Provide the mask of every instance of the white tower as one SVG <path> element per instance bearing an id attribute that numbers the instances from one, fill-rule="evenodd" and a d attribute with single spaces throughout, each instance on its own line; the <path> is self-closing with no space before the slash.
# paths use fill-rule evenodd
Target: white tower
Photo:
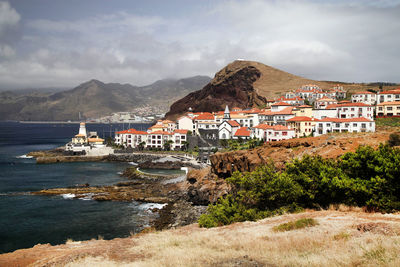
<path id="1" fill-rule="evenodd" d="M 82 122 L 81 121 L 79 131 L 79 135 L 84 135 L 86 138 L 87 134 L 85 124 L 86 123 Z"/>
<path id="2" fill-rule="evenodd" d="M 223 120 L 230 120 L 231 119 L 230 115 L 230 111 L 229 110 L 228 105 L 226 105 L 226 108 L 225 108 Z"/>

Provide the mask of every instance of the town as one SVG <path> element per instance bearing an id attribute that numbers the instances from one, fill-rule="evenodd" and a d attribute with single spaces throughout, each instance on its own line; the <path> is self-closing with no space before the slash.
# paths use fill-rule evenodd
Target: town
<path id="1" fill-rule="evenodd" d="M 347 93 L 342 86 L 336 86 L 326 92 L 316 85 L 304 85 L 300 88 L 289 92 L 274 100 L 269 100 L 264 108 L 242 109 L 238 107 L 225 107 L 225 110 L 217 112 L 194 112 L 190 109 L 175 121 L 167 120 L 159 120 L 145 132 L 132 129 L 115 132 L 114 143 L 119 148 L 129 150 L 159 150 L 176 151 L 197 149 L 200 153 L 198 160 L 207 162 L 209 155 L 214 152 L 227 140 L 236 140 L 242 142 L 250 140 L 257 140 L 261 143 L 311 136 L 318 136 L 334 132 L 375 132 L 375 123 L 374 118 L 400 116 L 400 88 L 395 90 L 376 92 L 365 91 L 353 93 L 350 100 L 345 100 Z M 84 134 L 85 130 L 81 124 L 81 131 L 66 148 L 76 152 L 83 149 L 87 152 L 99 150 L 103 140 L 95 136 L 88 138 L 88 144 L 84 145 L 85 141 L 79 134 Z M 91 141 L 95 146 L 91 150 Z"/>

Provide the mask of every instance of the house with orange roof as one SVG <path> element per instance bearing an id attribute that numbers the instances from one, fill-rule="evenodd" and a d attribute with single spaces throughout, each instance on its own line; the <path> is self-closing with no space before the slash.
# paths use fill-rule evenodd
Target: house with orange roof
<path id="1" fill-rule="evenodd" d="M 376 109 L 376 116 L 379 117 L 400 117 L 400 101 L 394 101 L 390 102 L 384 102 L 377 104 Z"/>
<path id="2" fill-rule="evenodd" d="M 290 128 L 291 127 L 280 125 L 275 125 L 265 130 L 265 142 L 278 141 L 290 139 L 295 137 L 295 130 Z"/>
<path id="3" fill-rule="evenodd" d="M 334 99 L 327 97 L 322 97 L 324 98 L 317 99 L 314 103 L 314 105 L 316 109 L 327 109 L 325 108 L 329 105 L 337 104 L 338 101 L 335 99 Z"/>
<path id="4" fill-rule="evenodd" d="M 260 124 L 251 128 L 251 136 L 252 138 L 256 138 L 260 140 L 266 141 L 266 130 L 273 127 L 273 126 L 266 124 Z"/>
<path id="5" fill-rule="evenodd" d="M 274 112 L 280 111 L 288 107 L 292 107 L 293 105 L 290 104 L 285 102 L 279 101 L 271 105 L 271 111 Z"/>
<path id="6" fill-rule="evenodd" d="M 250 139 L 251 133 L 251 132 L 248 127 L 242 127 L 238 129 L 237 130 L 234 135 L 233 138 L 234 139 Z"/>
<path id="7" fill-rule="evenodd" d="M 175 130 L 176 128 L 177 130 L 177 125 L 175 122 L 168 120 L 158 120 L 154 125 L 149 128 L 150 133 L 151 132 L 160 131 L 168 131 L 170 132 Z"/>
<path id="8" fill-rule="evenodd" d="M 295 107 L 290 105 L 278 111 L 273 111 L 271 107 L 271 110 L 267 110 L 259 114 L 259 121 L 264 124 L 275 125 L 279 124 L 282 125 L 286 125 L 286 120 L 295 116 L 294 112 L 293 111 Z"/>
<path id="9" fill-rule="evenodd" d="M 327 109 L 336 109 L 337 113 L 337 118 L 355 118 L 362 117 L 370 119 L 373 119 L 374 112 L 374 108 L 373 106 L 362 103 L 345 103 L 343 104 L 337 104 L 329 105 L 328 104 Z"/>
<path id="10" fill-rule="evenodd" d="M 370 105 L 375 105 L 376 103 L 377 96 L 375 93 L 367 91 L 360 91 L 353 94 L 352 94 L 351 98 L 351 102 L 356 103 L 362 103 Z"/>
<path id="11" fill-rule="evenodd" d="M 287 120 L 287 124 L 290 128 L 295 130 L 295 136 L 298 137 L 308 136 L 312 134 L 314 131 L 315 124 L 319 120 L 311 117 L 302 116 L 298 116 Z"/>
<path id="12" fill-rule="evenodd" d="M 371 119 L 366 118 L 362 117 L 356 118 L 325 118 L 317 121 L 315 128 L 314 136 L 317 136 L 333 132 L 375 132 L 375 122 Z"/>
<path id="13" fill-rule="evenodd" d="M 391 90 L 379 92 L 377 94 L 377 104 L 379 104 L 385 102 L 395 102 L 400 101 L 400 88 L 392 90 Z"/>
<path id="14" fill-rule="evenodd" d="M 304 105 L 304 99 L 302 99 L 302 98 L 298 96 L 288 97 L 283 97 L 283 96 L 275 100 L 278 102 L 283 102 L 287 103 L 291 105 Z"/>
<path id="15" fill-rule="evenodd" d="M 299 105 L 301 106 L 296 106 L 292 111 L 295 115 L 296 116 L 303 116 L 312 117 L 313 115 L 312 116 L 313 111 L 313 107 L 308 105 Z"/>
<path id="16" fill-rule="evenodd" d="M 233 120 L 224 120 L 219 126 L 218 131 L 218 135 L 219 139 L 232 139 L 234 136 L 237 130 L 241 127 L 239 123 L 237 121 Z"/>
<path id="17" fill-rule="evenodd" d="M 120 145 L 126 148 L 134 148 L 138 147 L 139 144 L 143 142 L 145 143 L 147 142 L 148 132 L 140 131 L 139 131 L 135 129 L 130 129 L 126 130 L 120 131 L 115 132 L 115 135 L 114 140 L 115 144 Z"/>
<path id="18" fill-rule="evenodd" d="M 198 130 L 201 129 L 207 129 L 205 130 L 212 129 L 218 129 L 218 124 L 220 124 L 216 122 L 215 117 L 213 114 L 209 113 L 208 114 L 204 113 L 205 114 L 201 114 L 194 118 L 194 119 L 196 126 L 196 133 L 199 134 Z"/>
<path id="19" fill-rule="evenodd" d="M 119 131 L 115 133 L 115 138 L 114 140 L 115 144 L 120 145 L 126 148 L 138 148 L 141 146 L 144 148 L 164 149 L 164 145 L 169 141 L 172 141 L 170 145 L 170 150 L 181 150 L 184 146 L 184 141 L 187 141 L 188 130 L 181 129 L 177 129 L 172 132 L 167 131 L 163 130 L 155 131 L 143 132 L 145 131 L 139 131 L 135 129 L 127 129 L 129 130 Z"/>

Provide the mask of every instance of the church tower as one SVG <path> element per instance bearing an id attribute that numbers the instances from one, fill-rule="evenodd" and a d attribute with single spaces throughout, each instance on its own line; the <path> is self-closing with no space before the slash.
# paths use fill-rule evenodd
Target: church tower
<path id="1" fill-rule="evenodd" d="M 226 105 L 226 108 L 225 108 L 223 120 L 225 121 L 226 120 L 230 120 L 231 119 L 230 115 L 230 111 L 229 110 L 228 105 Z"/>

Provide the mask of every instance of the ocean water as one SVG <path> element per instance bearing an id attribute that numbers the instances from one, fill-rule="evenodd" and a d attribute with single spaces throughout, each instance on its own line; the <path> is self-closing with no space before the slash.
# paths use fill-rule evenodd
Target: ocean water
<path id="1" fill-rule="evenodd" d="M 30 151 L 50 149 L 63 145 L 78 131 L 79 124 L 24 124 L 9 122 L 0 122 L 0 254 L 18 249 L 31 247 L 39 243 L 61 244 L 70 238 L 74 240 L 87 240 L 101 236 L 105 239 L 128 236 L 133 232 L 137 232 L 149 223 L 149 218 L 157 216 L 147 209 L 153 206 L 149 203 L 125 202 L 99 202 L 88 199 L 73 199 L 68 196 L 33 196 L 28 192 L 48 188 L 72 186 L 77 184 L 104 185 L 113 184 L 124 179 L 118 175 L 130 164 L 126 163 L 68 163 L 41 165 L 36 164 L 34 159 L 24 157 Z M 98 131 L 100 136 L 108 137 L 110 133 L 118 129 L 122 130 L 122 125 L 87 124 L 87 128 L 91 131 Z M 134 125 L 140 130 L 149 125 Z"/>

